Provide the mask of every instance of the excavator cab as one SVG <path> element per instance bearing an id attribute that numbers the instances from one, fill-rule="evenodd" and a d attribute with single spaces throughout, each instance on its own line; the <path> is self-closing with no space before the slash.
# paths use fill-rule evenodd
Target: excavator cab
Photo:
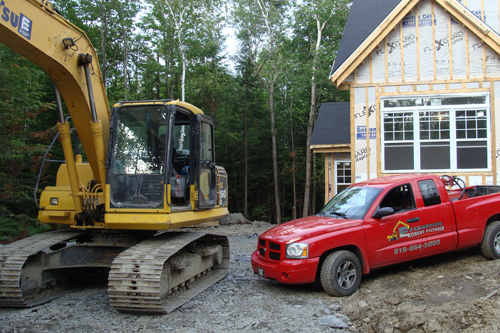
<path id="1" fill-rule="evenodd" d="M 110 187 L 110 209 L 164 209 L 168 207 L 171 211 L 196 210 L 204 210 L 216 207 L 217 203 L 218 170 L 215 164 L 213 126 L 212 120 L 201 113 L 194 111 L 186 106 L 171 104 L 170 100 L 161 103 L 129 102 L 118 103 L 113 109 L 111 123 L 111 132 L 107 168 L 108 172 L 107 181 Z M 224 181 L 223 186 L 227 186 Z"/>

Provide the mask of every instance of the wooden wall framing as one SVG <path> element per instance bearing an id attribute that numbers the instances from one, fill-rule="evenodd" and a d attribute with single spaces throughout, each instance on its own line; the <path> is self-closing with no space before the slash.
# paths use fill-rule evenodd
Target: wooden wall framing
<path id="1" fill-rule="evenodd" d="M 464 10 L 461 4 L 449 0 L 401 0 L 394 10 L 332 75 L 329 79 L 341 89 L 350 89 L 351 105 L 351 143 L 349 147 L 319 148 L 313 151 L 325 153 L 325 203 L 330 199 L 336 185 L 334 172 L 336 163 L 333 152 L 343 152 L 344 157 L 351 157 L 352 182 L 388 175 L 382 172 L 381 153 L 381 102 L 383 98 L 393 96 L 417 96 L 487 92 L 490 97 L 490 124 L 491 170 L 483 172 L 472 172 L 448 173 L 461 177 L 467 185 L 482 184 L 500 184 L 500 139 L 496 134 L 496 127 L 500 125 L 500 117 L 495 114 L 500 111 L 500 20 L 500 0 L 459 1 L 471 11 Z M 356 162 L 360 142 L 367 153 L 363 164 Z M 364 126 L 366 130 L 366 139 L 357 140 L 358 126 Z M 370 126 L 376 126 L 376 140 L 370 140 Z M 399 44 L 399 49 L 394 49 L 395 41 Z M 366 114 L 366 118 L 360 118 L 359 113 Z M 413 32 L 413 37 L 409 36 L 408 30 Z M 356 177 L 364 172 L 366 176 Z M 399 60 L 395 61 L 394 53 Z"/>
<path id="2" fill-rule="evenodd" d="M 358 181 L 386 175 L 382 173 L 381 152 L 381 99 L 390 96 L 434 95 L 485 92 L 489 93 L 490 98 L 491 154 L 491 171 L 462 173 L 456 175 L 463 177 L 467 184 L 495 184 L 500 183 L 500 166 L 496 159 L 500 157 L 500 142 L 500 138 L 496 138 L 496 120 L 500 121 L 500 117 L 496 117 L 496 110 L 500 111 L 500 37 L 488 30 L 488 26 L 477 22 L 469 17 L 472 24 L 459 23 L 456 18 L 470 15 L 456 12 L 460 9 L 456 4 L 450 5 L 448 0 L 431 0 L 413 1 L 403 1 L 398 8 L 409 14 L 403 15 L 395 11 L 385 20 L 393 25 L 381 25 L 366 43 L 373 45 L 369 48 L 356 50 L 355 54 L 358 58 L 352 60 L 349 69 L 331 80 L 350 87 L 351 105 L 351 155 L 353 180 Z M 360 149 L 366 149 L 367 155 L 363 163 L 356 162 Z M 480 12 L 481 19 L 485 21 L 485 0 L 481 0 L 480 7 L 475 13 Z M 360 126 L 366 126 L 366 140 L 357 138 Z M 370 128 L 375 123 L 377 140 L 370 140 Z M 372 115 L 370 97 L 374 90 L 375 107 Z M 363 111 L 367 116 L 362 120 L 357 116 Z M 410 60 L 415 59 L 416 66 L 413 68 Z M 497 26 L 496 32 L 500 30 L 500 17 Z M 500 13 L 500 0 L 496 7 Z M 401 61 L 395 61 L 394 54 Z M 375 117 L 375 121 L 370 121 L 370 117 Z M 361 103 L 361 94 L 365 102 Z M 398 43 L 398 49 L 393 48 Z"/>
<path id="3" fill-rule="evenodd" d="M 325 153 L 325 161 L 324 159 L 325 165 L 325 204 L 334 196 L 335 190 L 335 186 L 337 186 L 337 181 L 335 171 L 335 164 L 337 160 L 341 160 L 350 159 L 351 156 L 349 152 L 340 152 L 336 151 L 336 152 Z M 335 153 L 336 154 L 342 155 L 338 157 L 335 157 Z M 355 166 L 351 162 L 351 167 Z"/>

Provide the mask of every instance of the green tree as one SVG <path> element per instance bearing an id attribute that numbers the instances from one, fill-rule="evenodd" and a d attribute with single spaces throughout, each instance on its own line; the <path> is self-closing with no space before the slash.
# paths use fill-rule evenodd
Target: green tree
<path id="1" fill-rule="evenodd" d="M 317 84 L 318 76 L 327 79 L 324 74 L 328 73 L 326 65 L 332 63 L 332 56 L 338 47 L 347 16 L 349 0 L 326 0 L 319 3 L 317 1 L 305 0 L 298 8 L 296 12 L 296 37 L 307 36 L 309 43 L 307 50 L 308 54 L 306 63 L 310 66 L 310 84 L 311 88 L 310 109 L 307 130 L 305 177 L 304 202 L 302 215 L 306 216 L 310 214 L 311 170 L 312 152 L 309 145 L 316 117 L 318 105 L 318 100 L 322 97 L 318 95 Z M 328 57 L 327 63 L 325 57 Z"/>
<path id="2" fill-rule="evenodd" d="M 257 0 L 237 0 L 236 9 L 234 13 L 239 31 L 238 37 L 247 47 L 250 60 L 262 85 L 269 95 L 269 109 L 271 124 L 272 158 L 273 164 L 273 176 L 275 203 L 275 217 L 276 223 L 281 223 L 281 209 L 280 198 L 277 137 L 275 114 L 275 86 L 279 77 L 282 73 L 280 47 L 285 34 L 287 19 L 286 13 L 289 5 L 289 1 Z"/>
<path id="3" fill-rule="evenodd" d="M 11 51 L 7 47 L 0 45 L 0 112 L 0 186 L 2 190 L 0 196 L 0 242 L 10 241 L 18 237 L 33 233 L 35 228 L 41 224 L 32 218 L 37 212 L 34 204 L 32 195 L 36 180 L 36 175 L 47 146 L 47 142 L 54 131 L 50 130 L 46 131 L 46 127 L 55 125 L 55 121 L 50 125 L 45 122 L 52 117 L 46 115 L 53 109 L 53 105 L 49 103 L 51 92 L 47 90 L 47 84 L 51 82 L 47 75 L 40 69 L 24 58 Z"/>
<path id="4" fill-rule="evenodd" d="M 167 6 L 164 1 L 148 0 L 150 7 L 139 26 L 143 31 L 145 40 L 147 44 L 152 46 L 151 50 L 152 54 L 156 54 L 156 77 L 151 79 L 156 83 L 156 99 L 164 98 L 169 99 L 174 99 L 174 86 L 173 82 L 175 76 L 174 71 L 175 63 L 174 30 L 169 21 L 169 15 Z M 153 66 L 153 60 L 150 65 Z M 161 92 L 164 88 L 164 93 Z"/>
<path id="5" fill-rule="evenodd" d="M 200 39 L 200 31 L 206 31 L 208 27 L 212 26 L 212 22 L 217 19 L 216 8 L 221 3 L 217 0 L 192 0 L 188 1 L 174 0 L 164 0 L 165 4 L 168 9 L 168 19 L 175 31 L 175 40 L 180 56 L 182 65 L 181 84 L 181 100 L 185 102 L 186 72 L 189 61 L 188 56 L 189 47 L 192 42 Z"/>
<path id="6" fill-rule="evenodd" d="M 272 168 L 269 168 L 271 146 L 269 138 L 270 134 L 266 105 L 266 94 L 255 74 L 255 69 L 251 63 L 244 45 L 235 59 L 237 76 L 233 79 L 228 77 L 226 85 L 221 86 L 217 132 L 216 130 L 217 162 L 228 170 L 230 184 L 229 188 L 230 194 L 229 198 L 231 211 L 243 212 L 248 218 L 257 219 L 272 219 L 270 203 L 272 202 L 269 190 L 272 194 Z"/>

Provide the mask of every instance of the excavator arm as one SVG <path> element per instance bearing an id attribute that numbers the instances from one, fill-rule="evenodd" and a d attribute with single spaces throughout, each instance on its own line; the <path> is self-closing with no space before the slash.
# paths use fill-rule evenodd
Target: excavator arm
<path id="1" fill-rule="evenodd" d="M 103 173 L 108 146 L 110 117 L 109 107 L 106 95 L 105 88 L 95 50 L 85 33 L 56 13 L 48 2 L 43 3 L 36 0 L 0 0 L 0 42 L 39 66 L 51 77 L 64 100 L 85 152 L 90 165 L 98 183 L 104 183 Z M 85 67 L 81 59 L 85 59 L 93 61 L 88 64 L 95 108 L 95 114 L 98 120 L 93 118 L 88 86 L 85 74 Z M 97 144 L 93 132 L 92 126 L 98 126 L 102 132 L 102 143 Z M 88 123 L 94 123 L 91 127 Z M 69 46 L 65 46 L 63 41 Z"/>

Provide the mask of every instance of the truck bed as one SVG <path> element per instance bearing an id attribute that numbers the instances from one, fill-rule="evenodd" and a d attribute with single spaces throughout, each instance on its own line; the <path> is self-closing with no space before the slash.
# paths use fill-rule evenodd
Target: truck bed
<path id="1" fill-rule="evenodd" d="M 479 185 L 475 186 L 471 186 L 466 188 L 464 194 L 461 199 L 461 200 L 469 198 L 473 198 L 493 194 L 500 193 L 500 186 L 488 185 Z M 462 194 L 462 189 L 456 189 L 452 190 L 447 190 L 450 201 L 459 200 Z"/>
<path id="2" fill-rule="evenodd" d="M 471 198 L 490 194 L 499 193 L 500 193 L 500 186 L 486 185 L 479 185 L 475 186 L 466 188 L 465 192 L 469 198 Z"/>

